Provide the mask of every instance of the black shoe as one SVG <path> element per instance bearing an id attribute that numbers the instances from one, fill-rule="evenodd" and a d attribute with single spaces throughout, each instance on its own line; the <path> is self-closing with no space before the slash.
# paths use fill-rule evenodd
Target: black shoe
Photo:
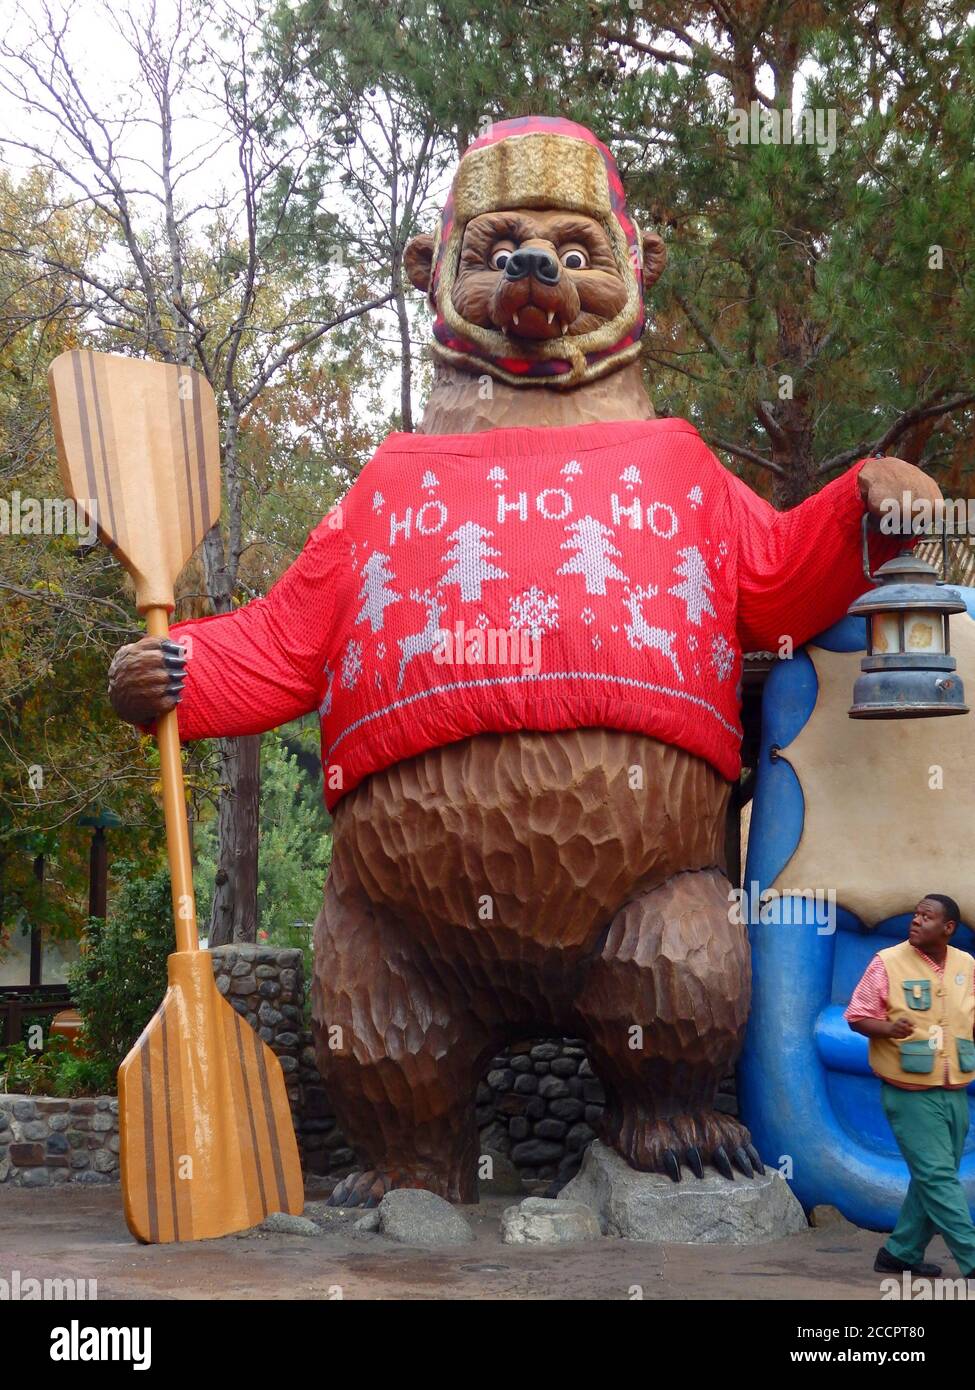
<path id="1" fill-rule="evenodd" d="M 934 1278 L 940 1276 L 942 1272 L 942 1267 L 936 1264 L 922 1261 L 914 1264 L 910 1264 L 899 1259 L 891 1254 L 885 1247 L 881 1247 L 877 1254 L 874 1265 L 874 1271 L 884 1273 L 902 1273 L 906 1271 L 923 1277 Z"/>

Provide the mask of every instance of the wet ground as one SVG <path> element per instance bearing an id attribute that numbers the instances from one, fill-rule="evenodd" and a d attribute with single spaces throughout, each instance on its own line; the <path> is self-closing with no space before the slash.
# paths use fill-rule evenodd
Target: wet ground
<path id="1" fill-rule="evenodd" d="M 354 1237 L 351 1228 L 361 1213 L 328 1210 L 312 1193 L 306 1213 L 323 1227 L 319 1237 L 256 1233 L 188 1244 L 148 1247 L 135 1244 L 124 1225 L 119 1188 L 52 1190 L 0 1189 L 0 1280 L 12 1277 L 96 1279 L 98 1299 L 300 1299 L 623 1300 L 636 1297 L 657 1300 L 879 1300 L 882 1288 L 871 1268 L 881 1237 L 846 1225 L 811 1230 L 777 1243 L 754 1247 L 653 1245 L 609 1239 L 571 1245 L 532 1247 L 503 1245 L 500 1238 L 500 1215 L 515 1198 L 494 1196 L 462 1209 L 475 1230 L 475 1241 L 467 1246 L 428 1251 L 398 1246 L 377 1235 Z M 958 1274 L 939 1239 L 933 1243 L 928 1257 L 944 1262 L 946 1278 Z"/>

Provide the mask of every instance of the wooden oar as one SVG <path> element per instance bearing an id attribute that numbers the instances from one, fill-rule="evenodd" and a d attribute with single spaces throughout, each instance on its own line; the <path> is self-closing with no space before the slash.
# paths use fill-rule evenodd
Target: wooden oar
<path id="1" fill-rule="evenodd" d="M 146 1243 L 182 1241 L 218 1236 L 250 1227 L 275 1210 L 299 1214 L 303 1206 L 303 1184 L 283 1073 L 277 1058 L 216 990 L 209 953 L 199 947 L 176 709 L 159 718 L 157 732 L 177 950 L 168 960 L 169 987 L 161 1005 L 119 1069 L 120 1154 L 125 1215 L 131 1233 Z M 49 382 L 61 477 L 68 493 L 97 524 L 99 534 L 135 579 L 137 607 L 151 636 L 166 639 L 175 579 L 220 513 L 220 482 L 217 416 L 213 393 L 205 379 L 189 368 L 78 350 L 62 354 L 50 365 Z"/>

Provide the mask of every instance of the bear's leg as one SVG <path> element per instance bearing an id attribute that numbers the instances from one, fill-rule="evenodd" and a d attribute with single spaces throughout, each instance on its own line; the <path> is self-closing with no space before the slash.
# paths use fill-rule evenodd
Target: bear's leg
<path id="1" fill-rule="evenodd" d="M 747 1131 L 738 1121 L 715 1110 L 716 1088 L 735 1062 L 743 1037 L 750 996 L 750 961 L 746 927 L 730 920 L 729 880 L 716 868 L 680 873 L 624 906 L 612 921 L 587 974 L 577 1005 L 584 1033 L 591 1043 L 592 1061 L 608 1094 L 603 1136 L 635 1169 L 664 1172 L 679 1181 L 683 1161 L 701 1178 L 704 1163 L 711 1163 L 732 1179 L 732 1163 L 747 1177 L 764 1170 Z"/>
<path id="2" fill-rule="evenodd" d="M 474 1108 L 477 1079 L 497 1045 L 462 997 L 461 980 L 445 978 L 434 953 L 428 953 L 415 926 L 406 926 L 385 909 L 373 905 L 359 888 L 336 892 L 332 877 L 327 885 L 324 906 L 316 924 L 313 1023 L 319 1067 L 341 1130 L 364 1166 L 339 1184 L 329 1201 L 336 1206 L 373 1206 L 392 1187 L 424 1187 L 453 1202 L 476 1202 L 477 1133 Z"/>

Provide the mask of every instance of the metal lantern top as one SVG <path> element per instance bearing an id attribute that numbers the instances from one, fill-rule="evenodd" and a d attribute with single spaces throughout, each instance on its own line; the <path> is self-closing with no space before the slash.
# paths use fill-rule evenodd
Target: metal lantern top
<path id="1" fill-rule="evenodd" d="M 931 613 L 952 614 L 966 611 L 966 605 L 957 591 L 943 584 L 933 566 L 908 552 L 900 554 L 887 562 L 872 576 L 877 586 L 859 597 L 848 610 L 849 614 L 864 617 L 883 612 L 924 609 Z"/>

